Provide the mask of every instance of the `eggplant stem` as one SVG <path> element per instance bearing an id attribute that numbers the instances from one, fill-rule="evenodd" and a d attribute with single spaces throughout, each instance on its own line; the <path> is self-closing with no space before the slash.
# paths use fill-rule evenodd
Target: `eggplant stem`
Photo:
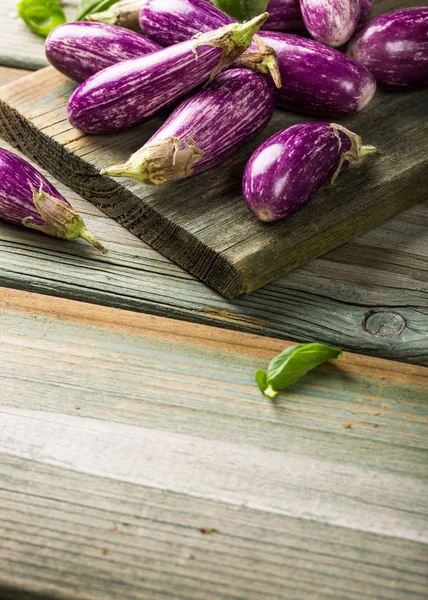
<path id="1" fill-rule="evenodd" d="M 192 50 L 195 56 L 196 61 L 198 57 L 197 49 L 201 46 L 210 46 L 222 49 L 222 54 L 219 62 L 210 75 L 208 82 L 209 83 L 214 79 L 216 75 L 228 67 L 250 46 L 253 36 L 260 28 L 270 15 L 266 12 L 244 23 L 233 23 L 212 31 L 197 36 L 197 41 Z"/>
<path id="2" fill-rule="evenodd" d="M 236 62 L 236 65 L 245 68 L 264 74 L 270 74 L 274 82 L 275 85 L 279 90 L 282 86 L 281 75 L 280 73 L 276 54 L 273 48 L 266 44 L 264 42 L 258 35 L 254 35 L 253 40 L 257 46 L 258 52 L 246 52 L 239 57 Z"/>
<path id="3" fill-rule="evenodd" d="M 338 166 L 331 179 L 331 185 L 333 186 L 345 162 L 348 162 L 349 168 L 359 167 L 369 155 L 377 153 L 376 147 L 369 145 L 363 146 L 362 144 L 361 137 L 348 129 L 340 125 L 333 123 L 329 123 L 339 143 L 339 153 L 342 147 L 342 140 L 339 134 L 340 131 L 347 136 L 351 143 L 351 148 L 348 150 L 340 154 Z"/>
<path id="4" fill-rule="evenodd" d="M 87 227 L 83 226 L 78 237 L 82 238 L 88 242 L 94 247 L 99 250 L 104 254 L 108 254 L 108 249 L 101 244 L 86 228 Z"/>

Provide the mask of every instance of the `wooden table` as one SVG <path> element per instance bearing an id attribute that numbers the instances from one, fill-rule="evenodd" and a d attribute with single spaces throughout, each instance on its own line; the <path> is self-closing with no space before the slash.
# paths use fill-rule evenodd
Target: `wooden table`
<path id="1" fill-rule="evenodd" d="M 107 258 L 80 243 L 63 243 L 0 222 L 0 528 L 0 599 L 132 600 L 275 599 L 401 600 L 428 598 L 427 442 L 428 416 L 428 370 L 413 363 L 428 365 L 428 203 L 419 205 L 250 296 L 230 302 L 223 299 L 117 225 L 71 191 L 54 181 L 111 250 Z M 324 341 L 367 355 L 346 354 L 340 362 L 322 367 L 270 404 L 254 385 L 254 370 L 265 367 L 269 359 L 289 344 L 289 339 Z M 26 74 L 15 67 L 40 68 L 44 63 L 41 41 L 28 33 L 19 21 L 13 21 L 0 43 L 0 85 Z M 15 0 L 5 0 L 0 7 L 1 23 L 12 12 Z M 391 0 L 378 1 L 378 13 L 392 6 Z M 405 361 L 395 363 L 366 355 Z"/>

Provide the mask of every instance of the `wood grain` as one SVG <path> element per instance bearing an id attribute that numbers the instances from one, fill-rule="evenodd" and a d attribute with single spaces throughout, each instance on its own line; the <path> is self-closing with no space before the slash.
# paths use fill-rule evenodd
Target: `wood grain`
<path id="1" fill-rule="evenodd" d="M 82 243 L 66 243 L 0 222 L 0 283 L 7 286 L 166 316 L 281 337 L 302 340 L 318 340 L 352 350 L 400 360 L 428 364 L 428 203 L 416 206 L 340 248 L 293 272 L 249 296 L 228 302 L 152 249 L 44 171 L 47 176 L 82 214 L 90 230 L 94 231 L 111 250 L 106 258 Z M 379 316 L 385 325 L 398 317 L 405 322 L 405 330 L 367 327 L 367 322 L 373 320 L 372 315 Z"/>
<path id="2" fill-rule="evenodd" d="M 0 65 L 16 68 L 32 70 L 36 70 L 44 67 L 48 64 L 45 57 L 44 46 L 44 39 L 32 32 L 26 25 L 23 20 L 17 17 L 17 6 L 18 0 L 1 0 L 0 5 Z M 79 0 L 66 0 L 61 3 L 69 19 L 72 20 L 76 14 L 76 9 Z"/>
<path id="3" fill-rule="evenodd" d="M 250 293 L 285 273 L 342 244 L 406 208 L 425 199 L 428 176 L 426 161 L 428 149 L 425 107 L 428 102 L 428 90 L 414 91 L 410 94 L 388 94 L 379 92 L 366 111 L 342 121 L 344 125 L 359 133 L 365 141 L 378 147 L 380 155 L 369 164 L 343 174 L 336 186 L 323 188 L 305 207 L 281 222 L 268 225 L 258 222 L 249 212 L 242 201 L 241 190 L 242 171 L 252 151 L 271 134 L 289 125 L 304 120 L 301 116 L 278 110 L 265 130 L 218 167 L 197 176 L 162 186 L 146 186 L 124 178 L 119 182 L 99 174 L 100 169 L 117 161 L 122 162 L 148 139 L 163 121 L 160 117 L 124 133 L 107 136 L 86 136 L 69 125 L 66 115 L 66 104 L 74 85 L 50 67 L 4 87 L 0 92 L 0 131 L 4 137 L 133 233 L 228 298 Z"/>
<path id="4" fill-rule="evenodd" d="M 254 372 L 284 345 L 282 341 L 42 296 L 1 289 L 0 324 L 1 397 L 0 402 L 0 592 L 1 598 L 126 599 L 170 598 L 188 600 L 289 598 L 402 600 L 426 598 L 428 521 L 426 517 L 427 472 L 427 369 L 353 355 L 315 371 L 272 404 L 261 396 L 253 381 Z"/>

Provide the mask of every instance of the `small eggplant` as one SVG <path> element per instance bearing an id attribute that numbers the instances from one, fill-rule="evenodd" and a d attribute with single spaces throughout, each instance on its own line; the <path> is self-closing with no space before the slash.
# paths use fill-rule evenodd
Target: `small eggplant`
<path id="1" fill-rule="evenodd" d="M 275 105 L 274 88 L 270 81 L 255 73 L 244 69 L 231 69 L 217 76 L 212 84 L 182 103 L 149 141 L 124 164 L 114 165 L 102 171 L 104 175 L 131 177 L 146 184 L 158 185 L 171 180 L 181 179 L 208 169 L 221 162 L 228 155 L 266 126 L 273 114 Z"/>
<path id="2" fill-rule="evenodd" d="M 170 46 L 188 40 L 201 33 L 206 33 L 214 29 L 237 22 L 225 13 L 211 5 L 207 0 L 174 0 L 170 3 L 163 0 L 146 0 L 140 12 L 140 26 L 145 35 L 159 44 L 165 46 Z M 276 58 L 272 49 L 257 37 L 250 47 L 246 54 L 252 57 L 246 61 L 245 67 L 264 74 L 270 73 L 277 87 L 281 86 Z"/>
<path id="3" fill-rule="evenodd" d="M 144 0 L 121 0 L 115 3 L 111 8 L 105 11 L 87 15 L 85 20 L 100 22 L 108 24 L 120 26 L 140 33 L 139 21 L 138 18 L 140 9 L 144 2 Z"/>
<path id="4" fill-rule="evenodd" d="M 269 18 L 263 26 L 262 29 L 267 30 L 290 32 L 300 32 L 305 31 L 305 27 L 300 6 L 300 0 L 270 0 L 266 10 L 269 14 Z"/>
<path id="5" fill-rule="evenodd" d="M 67 201 L 44 176 L 31 165 L 10 151 L 0 148 L 0 218 L 15 224 L 37 230 L 54 237 L 70 240 L 81 237 L 103 253 L 108 251 L 87 229 L 81 217 Z"/>
<path id="6" fill-rule="evenodd" d="M 360 0 L 360 23 L 365 23 L 369 19 L 373 9 L 373 0 Z"/>
<path id="7" fill-rule="evenodd" d="M 344 44 L 350 39 L 356 28 L 360 17 L 360 0 L 300 0 L 300 4 L 304 21 L 307 28 L 313 38 L 319 42 L 334 47 L 338 47 Z"/>
<path id="8" fill-rule="evenodd" d="M 377 150 L 372 146 L 363 146 L 359 136 L 337 124 L 324 122 L 308 122 L 292 126 L 275 134 L 260 146 L 252 155 L 245 169 L 243 180 L 243 192 L 245 201 L 248 207 L 259 220 L 267 222 L 275 221 L 286 217 L 306 203 L 329 179 L 332 184 L 343 169 L 360 165 L 366 157 Z"/>
<path id="9" fill-rule="evenodd" d="M 356 113 L 366 107 L 373 97 L 376 89 L 376 81 L 367 68 L 338 51 L 312 40 L 295 35 L 276 32 L 259 32 L 259 36 L 275 52 L 283 85 L 277 92 L 277 100 L 279 104 L 288 109 L 318 116 L 334 117 Z M 246 67 L 247 55 L 243 54 L 235 64 Z"/>
<path id="10" fill-rule="evenodd" d="M 45 44 L 45 52 L 48 60 L 58 71 L 79 83 L 87 79 L 94 74 L 110 66 L 129 59 L 143 56 L 157 51 L 161 49 L 159 45 L 139 34 L 120 27 L 100 23 L 78 22 L 71 22 L 56 27 L 49 35 Z"/>
<path id="11" fill-rule="evenodd" d="M 145 0 L 140 11 L 139 20 L 141 29 L 146 36 L 163 46 L 170 46 L 190 39 L 200 33 L 205 33 L 236 22 L 233 18 L 203 0 L 174 0 L 170 3 L 163 0 Z"/>
<path id="12" fill-rule="evenodd" d="M 193 39 L 142 57 L 122 62 L 93 75 L 76 89 L 68 102 L 68 115 L 70 123 L 77 128 L 88 133 L 104 133 L 122 131 L 141 123 L 206 81 L 211 80 L 222 70 L 229 66 L 237 57 L 249 47 L 253 36 L 267 18 L 267 12 L 243 24 L 232 24 L 202 35 L 197 40 Z"/>
<path id="13" fill-rule="evenodd" d="M 398 10 L 383 14 L 370 20 L 367 24 L 351 41 L 348 47 L 348 54 L 368 68 L 373 74 L 379 86 L 396 88 L 415 87 L 428 85 L 428 7 L 421 7 Z"/>

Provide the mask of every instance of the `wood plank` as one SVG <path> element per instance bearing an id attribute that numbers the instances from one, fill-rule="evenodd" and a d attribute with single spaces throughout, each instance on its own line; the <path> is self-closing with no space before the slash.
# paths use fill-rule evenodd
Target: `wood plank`
<path id="1" fill-rule="evenodd" d="M 303 341 L 316 340 L 337 345 L 345 349 L 406 361 L 428 364 L 428 202 L 414 207 L 349 243 L 295 271 L 249 296 L 228 302 L 152 249 L 44 171 L 60 190 L 83 215 L 88 225 L 111 249 L 107 258 L 79 243 L 65 243 L 0 222 L 0 281 L 2 285 L 177 318 Z"/>
<path id="2" fill-rule="evenodd" d="M 340 245 L 403 210 L 425 199 L 428 182 L 425 106 L 428 102 L 428 90 L 419 90 L 409 94 L 390 94 L 379 92 L 368 109 L 341 122 L 379 148 L 380 156 L 357 171 L 346 172 L 334 187 L 325 187 L 306 206 L 283 221 L 267 226 L 253 217 L 243 203 L 241 193 L 242 171 L 252 151 L 271 134 L 289 125 L 303 120 L 302 116 L 278 110 L 265 130 L 218 167 L 195 177 L 161 186 L 145 186 L 127 179 L 119 181 L 99 175 L 100 169 L 116 161 L 122 162 L 156 130 L 162 121 L 160 116 L 125 133 L 106 136 L 87 136 L 71 127 L 66 119 L 66 104 L 74 85 L 50 67 L 3 88 L 0 93 L 0 131 L 4 137 L 133 233 L 228 298 L 250 293 L 287 272 Z"/>
<path id="3" fill-rule="evenodd" d="M 23 69 L 18 69 L 0 66 L 0 86 L 2 86 L 12 82 L 30 73 L 30 71 Z"/>
<path id="4" fill-rule="evenodd" d="M 285 345 L 282 341 L 52 298 L 2 289 L 0 311 L 0 353 L 2 392 L 0 403 L 0 594 L 2 598 L 111 598 L 238 599 L 293 598 L 401 600 L 426 597 L 428 521 L 426 517 L 427 470 L 427 369 L 353 355 L 318 370 L 280 397 L 275 406 L 262 397 L 253 383 L 254 371 Z"/>
<path id="5" fill-rule="evenodd" d="M 0 5 L 0 22 L 2 25 L 0 39 L 0 65 L 16 68 L 32 70 L 36 70 L 45 67 L 48 63 L 45 57 L 44 48 L 44 39 L 30 31 L 22 19 L 16 17 L 17 13 L 16 6 L 19 0 L 1 0 Z M 75 17 L 78 0 L 65 0 L 62 4 L 69 19 L 73 19 Z"/>

